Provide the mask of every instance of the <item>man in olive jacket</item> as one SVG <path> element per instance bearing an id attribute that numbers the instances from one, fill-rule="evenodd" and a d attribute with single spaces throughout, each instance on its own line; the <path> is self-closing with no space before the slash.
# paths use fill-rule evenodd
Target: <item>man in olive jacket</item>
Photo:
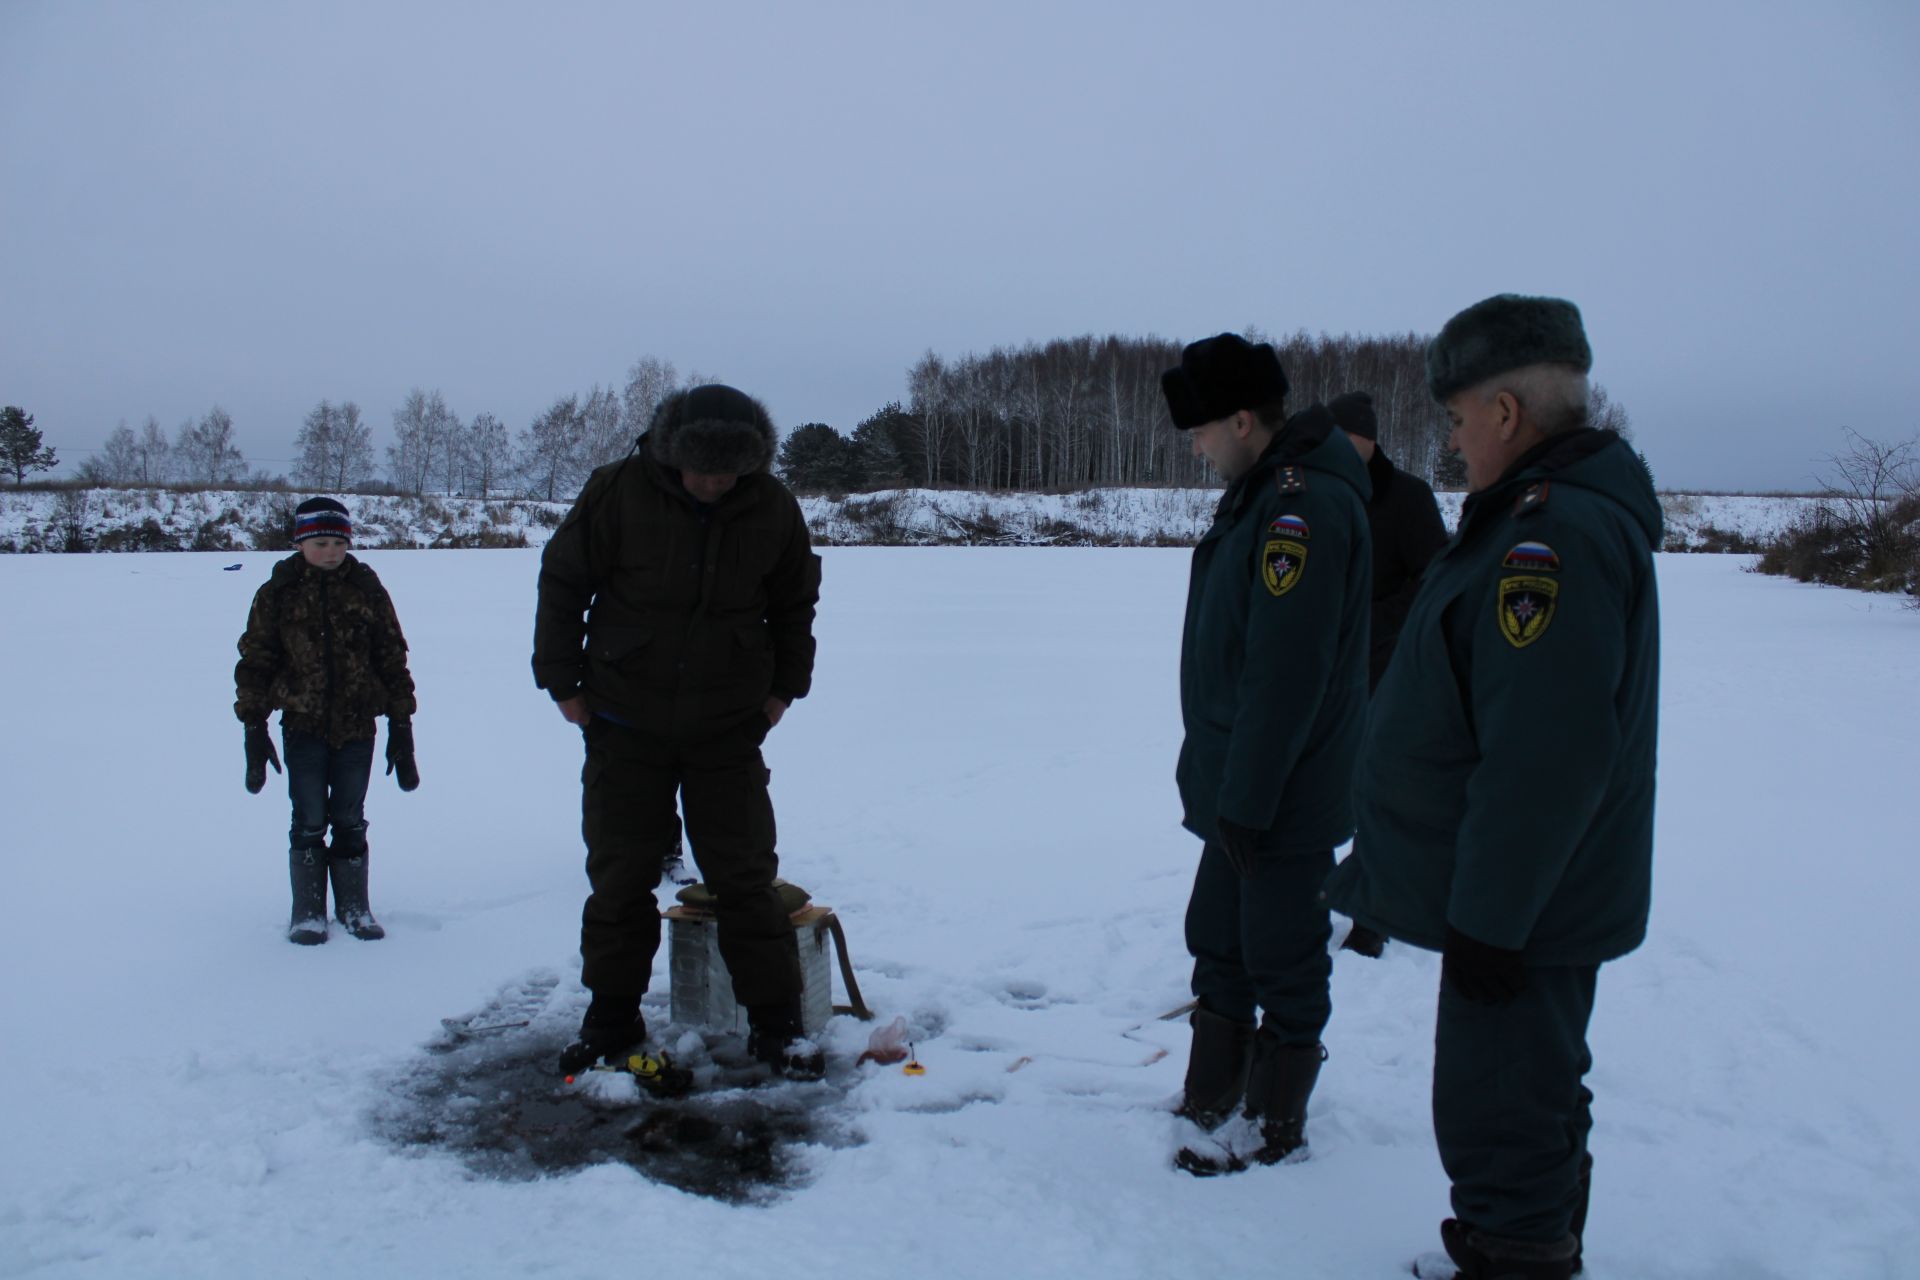
<path id="1" fill-rule="evenodd" d="M 1589 1183 L 1588 1027 L 1599 964 L 1631 951 L 1644 937 L 1650 907 L 1659 635 L 1653 551 L 1661 543 L 1662 515 L 1644 465 L 1617 435 L 1584 427 L 1591 355 L 1577 308 L 1564 300 L 1500 295 L 1454 316 L 1428 349 L 1430 390 L 1447 409 L 1471 489 L 1457 535 L 1429 566 L 1392 662 L 1375 697 L 1356 779 L 1356 849 L 1328 881 L 1330 906 L 1390 936 L 1443 953 L 1432 1102 L 1455 1215 L 1442 1224 L 1442 1240 L 1464 1279 L 1559 1280 L 1580 1270 Z"/>
<path id="2" fill-rule="evenodd" d="M 1318 894 L 1337 847 L 1353 833 L 1350 781 L 1367 701 L 1366 664 L 1371 555 L 1365 505 L 1369 485 L 1358 456 L 1322 406 L 1285 417 L 1286 378 L 1271 347 L 1226 334 L 1190 345 L 1162 381 L 1173 421 L 1229 483 L 1210 528 L 1194 552 L 1185 618 L 1180 672 L 1184 738 L 1176 773 L 1187 829 L 1205 841 L 1185 921 L 1197 1007 L 1182 1113 L 1210 1133 L 1244 1100 L 1259 1137 L 1227 1133 L 1191 1144 L 1177 1157 L 1180 1166 L 1201 1175 L 1282 1159 L 1306 1146 L 1306 1107 L 1324 1055 L 1319 1036 L 1329 1017 L 1329 916 Z"/>
<path id="3" fill-rule="evenodd" d="M 740 1004 L 748 1010 L 754 1056 L 795 1074 L 817 1069 L 817 1053 L 801 1040 L 800 975 L 793 927 L 776 889 L 776 829 L 760 743 L 811 683 L 820 570 L 797 500 L 769 471 L 776 436 L 764 406 L 735 388 L 707 384 L 663 400 L 633 456 L 595 471 L 542 555 L 533 662 L 534 678 L 585 736 L 583 824 L 591 893 L 582 912 L 582 982 L 593 995 L 577 1042 L 563 1054 L 562 1068 L 573 1071 L 645 1040 L 639 1006 L 661 938 L 656 890 L 665 860 L 678 848 L 683 811 L 688 845 L 715 902 L 718 942 Z"/>

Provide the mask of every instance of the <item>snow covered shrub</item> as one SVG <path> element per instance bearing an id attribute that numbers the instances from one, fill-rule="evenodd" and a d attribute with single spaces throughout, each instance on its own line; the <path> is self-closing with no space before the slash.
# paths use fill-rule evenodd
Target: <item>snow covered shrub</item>
<path id="1" fill-rule="evenodd" d="M 1889 504 L 1887 518 L 1871 526 L 1826 506 L 1800 519 L 1764 549 L 1756 568 L 1759 572 L 1789 576 L 1799 581 L 1852 587 L 1870 591 L 1920 593 L 1920 495 Z"/>
<path id="2" fill-rule="evenodd" d="M 1763 551 L 1763 545 L 1758 539 L 1737 530 L 1724 529 L 1710 523 L 1700 526 L 1691 538 L 1678 538 L 1670 536 L 1663 550 L 1715 554 L 1754 554 Z"/>
<path id="3" fill-rule="evenodd" d="M 524 529 L 504 528 L 492 525 L 487 525 L 477 530 L 466 532 L 457 532 L 449 528 L 433 539 L 430 546 L 435 549 L 509 548 L 522 549 L 530 546 Z"/>
<path id="4" fill-rule="evenodd" d="M 78 489 L 69 489 L 59 493 L 55 501 L 52 521 L 57 548 L 68 553 L 83 553 L 90 550 L 90 540 L 87 526 L 93 511 L 89 491 Z"/>
<path id="5" fill-rule="evenodd" d="M 270 551 L 284 551 L 291 545 L 296 503 L 291 495 L 274 495 L 252 505 L 253 518 L 245 529 L 254 549 Z"/>
<path id="6" fill-rule="evenodd" d="M 159 551 L 180 551 L 182 547 L 180 539 L 168 531 L 152 516 L 148 516 L 137 525 L 124 525 L 106 530 L 94 540 L 93 551 L 105 553 Z"/>

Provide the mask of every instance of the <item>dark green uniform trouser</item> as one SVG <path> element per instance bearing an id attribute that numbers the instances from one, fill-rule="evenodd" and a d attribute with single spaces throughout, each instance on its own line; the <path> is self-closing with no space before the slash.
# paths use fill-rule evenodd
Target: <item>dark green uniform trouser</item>
<path id="1" fill-rule="evenodd" d="M 1432 1109 L 1440 1156 L 1451 1181 L 1453 1213 L 1459 1220 L 1490 1234 L 1517 1240 L 1552 1242 L 1567 1235 L 1590 1129 L 1592 1095 L 1582 1081 L 1593 1063 L 1585 1036 L 1595 1000 L 1597 966 L 1530 967 L 1528 989 L 1506 1006 L 1485 1006 L 1466 1001 L 1442 981 L 1439 999 Z"/>
<path id="2" fill-rule="evenodd" d="M 1329 940 L 1331 932 L 1329 913 L 1321 898 L 1321 888 L 1333 865 L 1332 850 L 1308 854 L 1260 855 L 1253 876 L 1242 878 L 1221 849 L 1209 842 L 1202 853 L 1185 919 L 1186 942 L 1194 960 L 1192 990 L 1206 1010 L 1242 1022 L 1254 1020 L 1256 1009 L 1264 1013 L 1263 1024 L 1284 1044 L 1316 1044 L 1331 1014 Z"/>
<path id="3" fill-rule="evenodd" d="M 645 993 L 662 931 L 655 895 L 666 859 L 678 848 L 683 810 L 688 846 L 706 886 L 715 894 L 718 946 L 733 980 L 735 999 L 744 1006 L 777 1004 L 797 998 L 801 985 L 794 929 L 772 883 L 778 872 L 774 815 L 768 789 L 769 775 L 758 747 L 765 732 L 763 721 L 698 744 L 675 744 L 597 716 L 584 728 L 583 826 L 591 891 L 581 917 L 582 984 L 598 997 Z"/>

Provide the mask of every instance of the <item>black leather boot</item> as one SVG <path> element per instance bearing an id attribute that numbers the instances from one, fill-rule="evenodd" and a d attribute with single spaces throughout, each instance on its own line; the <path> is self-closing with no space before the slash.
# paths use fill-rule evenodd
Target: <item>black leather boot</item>
<path id="1" fill-rule="evenodd" d="M 326 918 L 328 864 L 324 848 L 292 848 L 290 852 L 290 874 L 292 897 L 292 909 L 287 935 L 289 941 L 302 945 L 315 945 L 327 942 L 328 928 Z"/>
<path id="2" fill-rule="evenodd" d="M 372 915 L 369 902 L 368 877 L 368 856 L 364 850 L 345 857 L 337 851 L 330 855 L 329 862 L 334 899 L 335 918 L 358 940 L 376 940 L 384 938 L 385 930 Z"/>
<path id="3" fill-rule="evenodd" d="M 1238 1108 L 1245 1097 L 1254 1052 L 1255 1024 L 1228 1019 L 1200 1006 L 1190 1016 L 1192 1036 L 1182 1101 L 1176 1113 L 1210 1132 Z"/>
<path id="4" fill-rule="evenodd" d="M 1256 1038 L 1254 1056 L 1247 1087 L 1246 1115 L 1259 1124 L 1263 1142 L 1250 1156 L 1256 1162 L 1270 1166 L 1306 1150 L 1308 1144 L 1305 1132 L 1308 1102 L 1327 1052 L 1322 1044 L 1282 1044 L 1271 1030 L 1263 1029 Z"/>
<path id="5" fill-rule="evenodd" d="M 796 1080 L 819 1080 L 825 1075 L 825 1053 L 806 1039 L 799 998 L 777 1004 L 748 1006 L 749 1029 L 748 1050 L 751 1057 L 772 1067 L 779 1073 Z"/>
<path id="6" fill-rule="evenodd" d="M 617 1056 L 644 1043 L 648 1031 L 639 1010 L 640 995 L 597 993 L 592 998 L 576 1040 L 563 1049 L 559 1061 L 561 1072 L 571 1075 Z"/>
<path id="7" fill-rule="evenodd" d="M 1441 1225 L 1442 1244 L 1448 1255 L 1458 1268 L 1458 1280 L 1570 1280 L 1578 1247 L 1576 1236 L 1569 1234 L 1558 1241 L 1547 1243 L 1514 1240 L 1489 1235 L 1449 1217 Z"/>

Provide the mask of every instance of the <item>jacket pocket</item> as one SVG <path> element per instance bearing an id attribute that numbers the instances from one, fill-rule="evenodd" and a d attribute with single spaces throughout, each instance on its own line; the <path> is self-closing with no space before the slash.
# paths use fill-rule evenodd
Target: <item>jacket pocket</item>
<path id="1" fill-rule="evenodd" d="M 617 666 L 633 655 L 642 651 L 653 641 L 652 629 L 638 627 L 604 626 L 595 628 L 590 632 L 588 642 L 589 657 L 594 662 Z"/>
<path id="2" fill-rule="evenodd" d="M 775 658 L 770 638 L 764 623 L 740 623 L 734 626 L 735 649 L 727 685 L 756 708 L 770 690 L 774 672 Z"/>

